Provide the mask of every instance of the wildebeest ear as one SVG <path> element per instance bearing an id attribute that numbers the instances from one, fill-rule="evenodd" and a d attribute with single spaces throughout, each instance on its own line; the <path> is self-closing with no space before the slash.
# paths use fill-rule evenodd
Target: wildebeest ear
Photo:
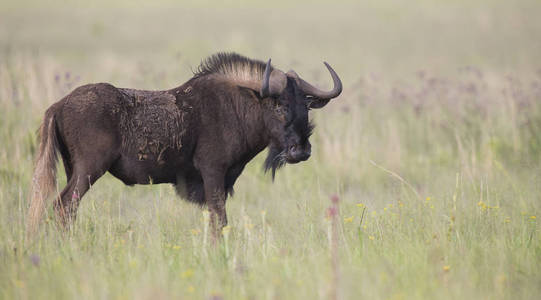
<path id="1" fill-rule="evenodd" d="M 312 98 L 308 100 L 308 107 L 311 109 L 318 109 L 323 107 L 329 103 L 331 99 L 324 99 Z"/>

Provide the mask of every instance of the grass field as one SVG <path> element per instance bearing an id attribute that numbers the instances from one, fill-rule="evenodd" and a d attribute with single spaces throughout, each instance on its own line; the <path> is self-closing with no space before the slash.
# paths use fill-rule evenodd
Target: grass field
<path id="1" fill-rule="evenodd" d="M 541 3 L 537 1 L 427 1 L 298 1 L 222 1 L 152 1 L 90 1 L 78 3 L 56 0 L 44 2 L 2 1 L 0 7 L 0 299 L 329 299 L 335 291 L 339 299 L 538 299 L 541 294 L 541 75 Z M 82 201 L 77 221 L 68 235 L 56 229 L 51 208 L 37 239 L 25 240 L 25 219 L 36 144 L 36 131 L 46 108 L 81 83 L 108 82 L 120 87 L 163 89 L 177 86 L 187 80 L 202 58 L 220 50 L 233 51 L 264 60 L 271 56 L 275 65 L 284 70 L 295 69 L 300 75 L 326 89 L 332 83 L 321 61 L 327 60 L 341 76 L 345 87 L 343 94 L 325 108 L 311 113 L 317 127 L 312 138 L 313 154 L 309 161 L 280 170 L 274 183 L 262 169 L 264 153 L 250 163 L 235 187 L 236 195 L 227 202 L 229 224 L 219 247 L 209 247 L 205 212 L 179 199 L 170 185 L 127 187 L 108 174 L 98 181 Z M 328 214 L 332 195 L 339 196 L 338 214 Z M 58 184 L 60 190 L 66 181 L 62 170 Z"/>

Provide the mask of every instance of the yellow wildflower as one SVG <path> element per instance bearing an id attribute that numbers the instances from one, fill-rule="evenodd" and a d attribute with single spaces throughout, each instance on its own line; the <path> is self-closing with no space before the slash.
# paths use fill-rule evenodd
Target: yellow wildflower
<path id="1" fill-rule="evenodd" d="M 490 207 L 482 201 L 479 201 L 477 205 L 483 210 L 485 210 Z"/>
<path id="2" fill-rule="evenodd" d="M 370 235 L 369 238 L 370 240 L 374 240 L 375 238 L 375 237 Z"/>
<path id="3" fill-rule="evenodd" d="M 188 292 L 190 293 L 194 293 L 195 289 L 191 284 L 187 289 Z"/>
<path id="4" fill-rule="evenodd" d="M 535 220 L 537 218 L 535 217 L 537 216 L 534 215 L 530 216 L 530 218 L 531 219 Z"/>
<path id="5" fill-rule="evenodd" d="M 15 285 L 19 288 L 23 288 L 24 286 L 24 282 L 20 280 L 14 280 Z"/>
<path id="6" fill-rule="evenodd" d="M 345 217 L 344 220 L 345 223 L 351 223 L 353 221 L 354 217 L 355 216 L 350 216 L 352 217 Z"/>
<path id="7" fill-rule="evenodd" d="M 172 247 L 174 250 L 178 250 L 181 249 L 181 246 L 177 245 L 175 245 Z"/>
<path id="8" fill-rule="evenodd" d="M 192 269 L 188 269 L 184 271 L 181 274 L 181 278 L 183 279 L 187 279 L 192 277 L 194 272 L 193 271 Z"/>
<path id="9" fill-rule="evenodd" d="M 447 272 L 452 268 L 448 265 L 444 265 L 443 267 L 443 271 Z"/>
<path id="10" fill-rule="evenodd" d="M 358 207 L 362 207 L 361 208 L 365 206 L 363 203 L 359 203 L 355 205 Z"/>

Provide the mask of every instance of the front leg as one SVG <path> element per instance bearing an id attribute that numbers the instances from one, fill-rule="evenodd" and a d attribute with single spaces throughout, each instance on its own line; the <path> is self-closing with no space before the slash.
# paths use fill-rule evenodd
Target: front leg
<path id="1" fill-rule="evenodd" d="M 225 176 L 225 172 L 222 172 L 213 170 L 213 171 L 202 172 L 204 184 L 205 201 L 208 207 L 210 215 L 210 229 L 213 242 L 215 242 L 220 236 L 223 227 L 227 226 L 226 205 L 226 194 L 224 184 Z"/>

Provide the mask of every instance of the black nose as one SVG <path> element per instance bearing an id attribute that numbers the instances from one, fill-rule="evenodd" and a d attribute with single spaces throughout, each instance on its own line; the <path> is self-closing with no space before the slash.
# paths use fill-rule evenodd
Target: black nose
<path id="1" fill-rule="evenodd" d="M 310 147 L 305 147 L 305 148 L 298 146 L 292 146 L 290 149 L 289 153 L 291 157 L 295 160 L 299 161 L 303 161 L 307 160 L 310 156 L 311 155 L 311 151 Z"/>

